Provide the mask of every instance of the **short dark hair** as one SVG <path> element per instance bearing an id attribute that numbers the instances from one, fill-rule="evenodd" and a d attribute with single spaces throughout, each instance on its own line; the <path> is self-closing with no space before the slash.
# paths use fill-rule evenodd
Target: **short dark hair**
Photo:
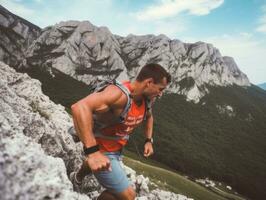
<path id="1" fill-rule="evenodd" d="M 162 81 L 164 77 L 168 80 L 167 81 L 168 85 L 171 81 L 171 77 L 169 73 L 160 65 L 159 64 L 149 63 L 142 67 L 142 68 L 136 78 L 137 81 L 142 81 L 148 78 L 153 78 L 154 83 L 156 84 Z"/>

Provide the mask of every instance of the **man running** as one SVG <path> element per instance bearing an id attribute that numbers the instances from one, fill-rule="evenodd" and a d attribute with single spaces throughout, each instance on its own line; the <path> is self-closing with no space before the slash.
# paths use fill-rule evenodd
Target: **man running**
<path id="1" fill-rule="evenodd" d="M 144 156 L 147 157 L 153 154 L 152 138 L 153 130 L 153 118 L 151 110 L 151 105 L 156 97 L 160 97 L 171 80 L 170 74 L 164 68 L 158 64 L 147 64 L 141 70 L 137 76 L 135 81 L 131 82 L 125 82 L 121 83 L 117 82 L 108 85 L 100 91 L 92 93 L 71 106 L 74 124 L 78 136 L 84 146 L 84 151 L 86 158 L 80 170 L 71 174 L 74 184 L 81 184 L 83 178 L 91 172 L 93 173 L 101 185 L 106 189 L 98 198 L 100 200 L 134 200 L 136 195 L 134 190 L 130 184 L 125 173 L 120 164 L 122 148 L 125 146 L 134 128 L 138 126 L 141 122 L 145 121 L 145 135 Z"/>

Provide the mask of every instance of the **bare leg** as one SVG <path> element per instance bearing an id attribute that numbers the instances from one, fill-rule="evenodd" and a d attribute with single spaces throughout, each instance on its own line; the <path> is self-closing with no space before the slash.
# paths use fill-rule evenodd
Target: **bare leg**
<path id="1" fill-rule="evenodd" d="M 101 193 L 99 197 L 98 196 L 97 200 L 118 200 L 114 195 L 106 190 L 105 191 Z"/>
<path id="2" fill-rule="evenodd" d="M 129 187 L 120 193 L 116 194 L 118 200 L 134 200 L 136 196 L 135 190 L 130 186 Z"/>
<path id="3" fill-rule="evenodd" d="M 134 200 L 136 196 L 134 189 L 132 187 L 128 187 L 128 188 L 124 190 L 124 191 L 120 193 L 114 194 L 106 190 L 102 193 L 101 194 L 98 198 L 97 200 Z"/>

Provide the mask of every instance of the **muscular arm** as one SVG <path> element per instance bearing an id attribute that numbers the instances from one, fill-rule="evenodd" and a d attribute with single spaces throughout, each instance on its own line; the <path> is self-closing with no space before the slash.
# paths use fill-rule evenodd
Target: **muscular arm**
<path id="1" fill-rule="evenodd" d="M 115 86 L 111 85 L 104 90 L 100 92 L 92 94 L 82 99 L 76 103 L 71 106 L 72 114 L 75 128 L 77 132 L 80 139 L 85 147 L 90 147 L 96 145 L 96 141 L 93 132 L 93 113 L 103 113 L 108 111 L 112 108 L 116 107 L 123 106 L 124 101 L 126 100 L 123 95 L 122 91 Z"/>
<path id="2" fill-rule="evenodd" d="M 145 129 L 145 134 L 146 138 L 151 138 L 153 133 L 153 117 L 151 112 L 148 112 L 146 118 L 147 116 L 146 120 Z"/>
<path id="3" fill-rule="evenodd" d="M 153 130 L 153 117 L 151 112 L 149 112 L 148 111 L 147 116 L 145 127 L 145 137 L 148 138 L 152 138 Z M 146 144 L 145 142 L 144 149 L 144 156 L 147 157 L 148 157 L 153 154 L 153 147 L 151 142 L 147 142 Z"/>

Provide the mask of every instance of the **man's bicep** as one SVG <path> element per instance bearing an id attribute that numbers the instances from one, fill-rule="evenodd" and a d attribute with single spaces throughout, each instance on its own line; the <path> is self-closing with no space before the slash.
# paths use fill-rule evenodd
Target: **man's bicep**
<path id="1" fill-rule="evenodd" d="M 103 96 L 98 93 L 93 93 L 91 94 L 82 100 L 81 100 L 85 106 L 93 112 L 106 112 L 108 111 L 108 107 L 105 101 L 105 100 L 104 96 Z"/>
<path id="2" fill-rule="evenodd" d="M 116 101 L 120 98 L 121 94 L 121 92 L 116 90 L 118 89 L 111 86 L 108 86 L 106 89 L 100 92 L 96 92 L 91 94 L 84 99 L 84 102 L 93 112 L 98 113 L 103 113 L 108 111 Z"/>

